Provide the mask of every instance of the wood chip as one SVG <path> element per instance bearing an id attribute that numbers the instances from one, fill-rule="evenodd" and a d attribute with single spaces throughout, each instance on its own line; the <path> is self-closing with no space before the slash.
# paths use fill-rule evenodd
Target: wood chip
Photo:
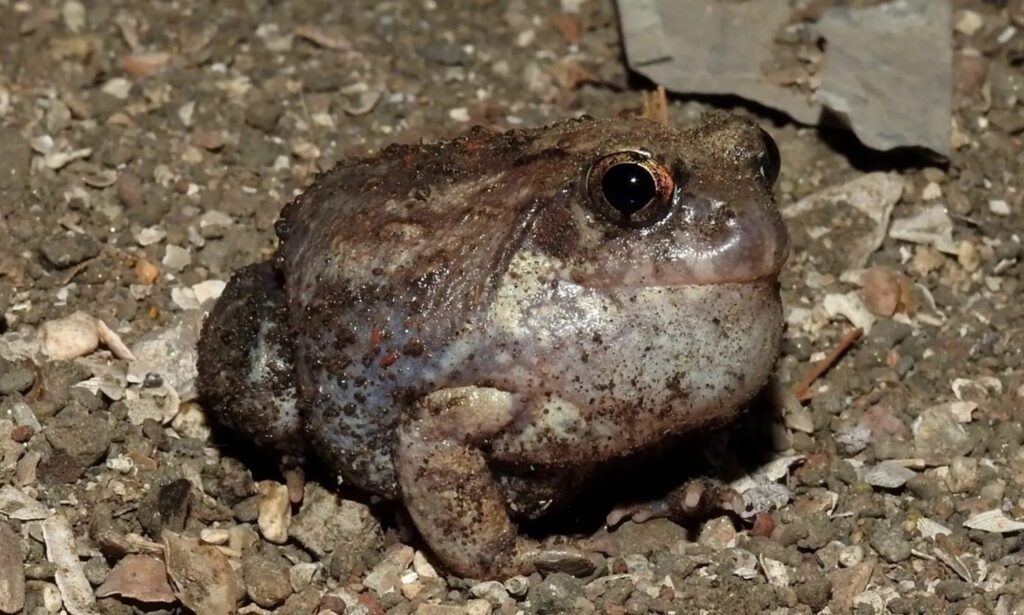
<path id="1" fill-rule="evenodd" d="M 134 361 L 135 357 L 131 351 L 124 343 L 118 334 L 108 327 L 102 319 L 96 319 L 99 340 L 118 358 L 123 360 Z"/>
<path id="2" fill-rule="evenodd" d="M 5 522 L 0 522 L 0 613 L 12 614 L 20 611 L 24 608 L 25 596 L 24 554 L 21 543 L 21 539 Z"/>
<path id="3" fill-rule="evenodd" d="M 890 317 L 906 306 L 909 290 L 904 282 L 897 273 L 885 267 L 876 266 L 870 268 L 865 271 L 862 278 L 864 303 L 874 315 L 884 317 Z"/>
<path id="4" fill-rule="evenodd" d="M 846 612 L 852 608 L 855 597 L 866 589 L 874 570 L 876 560 L 868 560 L 849 568 L 836 570 L 828 574 L 833 586 L 831 605 L 834 611 Z"/>
<path id="5" fill-rule="evenodd" d="M 654 92 L 647 91 L 643 92 L 643 109 L 641 113 L 642 117 L 667 125 L 669 120 L 668 115 L 668 104 L 666 91 L 664 86 L 659 85 Z"/>
<path id="6" fill-rule="evenodd" d="M 320 47 L 333 50 L 347 50 L 351 49 L 351 42 L 340 32 L 331 32 L 318 26 L 310 25 L 303 25 L 295 28 L 294 33 L 295 35 L 312 43 Z"/>
<path id="7" fill-rule="evenodd" d="M 890 489 L 900 488 L 917 475 L 915 472 L 896 462 L 887 460 L 879 463 L 867 470 L 864 475 L 864 480 L 870 485 L 883 488 Z"/>
<path id="8" fill-rule="evenodd" d="M 10 485 L 0 486 L 0 514 L 14 520 L 23 521 L 41 520 L 48 517 L 49 513 L 46 507 L 17 488 Z"/>
<path id="9" fill-rule="evenodd" d="M 149 77 L 158 74 L 171 59 L 171 54 L 164 52 L 148 52 L 144 53 L 137 53 L 127 56 L 123 61 L 122 66 L 126 73 L 133 77 Z"/>
<path id="10" fill-rule="evenodd" d="M 47 519 L 42 522 L 43 537 L 46 545 L 47 559 L 56 565 L 55 579 L 63 600 L 64 606 L 71 615 L 98 615 L 95 599 L 90 585 L 85 575 L 83 567 L 78 557 L 74 533 L 67 519 L 58 514 Z"/>
<path id="11" fill-rule="evenodd" d="M 974 515 L 966 520 L 963 524 L 967 528 L 980 530 L 986 532 L 1003 534 L 1021 532 L 1024 528 L 1024 523 L 1007 517 L 1001 510 L 995 509 Z"/>
<path id="12" fill-rule="evenodd" d="M 197 615 L 227 615 L 234 611 L 236 590 L 235 577 L 229 561 L 216 547 L 201 544 L 195 539 L 164 531 L 163 536 L 166 553 L 165 557 L 168 574 L 175 592 L 180 601 Z"/>

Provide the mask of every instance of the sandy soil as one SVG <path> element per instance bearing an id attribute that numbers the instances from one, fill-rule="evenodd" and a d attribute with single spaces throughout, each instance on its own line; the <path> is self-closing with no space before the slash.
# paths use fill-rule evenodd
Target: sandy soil
<path id="1" fill-rule="evenodd" d="M 797 126 L 728 101 L 670 101 L 670 121 L 685 125 L 713 102 L 752 115 L 776 137 L 784 160 L 777 196 L 782 207 L 858 179 L 848 191 L 892 194 L 892 219 L 913 219 L 934 205 L 952 233 L 899 240 L 844 199 L 790 215 L 794 251 L 781 283 L 789 322 L 772 413 L 717 438 L 708 471 L 751 477 L 775 505 L 747 518 L 718 517 L 688 528 L 663 520 L 608 529 L 567 522 L 559 531 L 596 535 L 612 547 L 588 579 L 555 573 L 486 584 L 445 576 L 396 512 L 352 493 L 339 497 L 312 471 L 301 502 L 290 506 L 284 477 L 258 453 L 211 435 L 187 390 L 198 303 L 237 268 L 274 251 L 273 223 L 282 204 L 334 161 L 397 143 L 454 136 L 475 123 L 500 128 L 538 125 L 575 114 L 636 113 L 649 86 L 627 74 L 611 0 L 564 2 L 578 13 L 542 0 L 427 2 L 229 0 L 225 2 L 0 2 L 0 349 L 7 358 L 0 363 L 0 611 L 129 613 L 218 612 L 235 602 L 245 612 L 444 613 L 812 613 L 1024 613 L 1023 518 L 1024 310 L 1021 305 L 1024 216 L 1024 2 L 957 2 L 955 152 L 947 166 L 912 156 L 875 155 L 840 135 Z M 80 311 L 107 324 L 100 350 L 81 359 L 15 358 L 36 349 L 41 326 Z M 867 330 L 799 400 L 791 392 L 858 325 Z M 129 368 L 116 339 L 131 347 L 155 336 L 146 356 L 169 371 L 160 378 Z M 52 562 L 64 522 L 74 534 L 71 571 Z M 849 261 L 863 236 L 883 239 L 863 264 Z M 83 317 L 68 344 L 95 337 L 95 321 Z M 752 433 L 768 453 L 755 464 L 743 453 Z"/>

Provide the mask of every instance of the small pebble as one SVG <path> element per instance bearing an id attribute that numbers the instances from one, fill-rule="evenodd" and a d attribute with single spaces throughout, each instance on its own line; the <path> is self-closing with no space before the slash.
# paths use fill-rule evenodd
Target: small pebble
<path id="1" fill-rule="evenodd" d="M 22 361 L 14 361 L 12 362 L 0 360 L 0 395 L 9 395 L 13 393 L 22 393 L 27 391 L 31 388 L 35 381 L 35 372 L 30 363 Z"/>
<path id="2" fill-rule="evenodd" d="M 530 580 L 527 576 L 517 575 L 505 580 L 503 584 L 510 595 L 517 597 L 521 597 L 526 595 L 530 587 Z"/>
<path id="3" fill-rule="evenodd" d="M 288 530 L 291 519 L 291 506 L 287 486 L 269 481 L 260 482 L 260 494 L 258 520 L 258 526 L 263 537 L 271 543 L 282 544 L 286 542 L 288 537 Z"/>
<path id="4" fill-rule="evenodd" d="M 171 244 L 166 246 L 164 256 L 162 260 L 162 264 L 169 269 L 176 272 L 181 270 L 190 265 L 192 261 L 190 250 Z"/>
<path id="5" fill-rule="evenodd" d="M 228 529 L 222 528 L 205 528 L 200 531 L 200 537 L 202 541 L 207 544 L 218 545 L 223 545 L 227 544 L 230 538 L 230 533 Z"/>
<path id="6" fill-rule="evenodd" d="M 1001 216 L 1008 216 L 1012 213 L 1009 204 L 1004 200 L 998 199 L 989 201 L 989 208 L 992 213 Z"/>
<path id="7" fill-rule="evenodd" d="M 375 592 L 378 596 L 382 596 L 400 586 L 401 575 L 412 562 L 414 555 L 414 550 L 410 547 L 403 545 L 397 545 L 388 550 L 384 557 L 369 573 L 363 581 L 363 585 Z"/>
<path id="8" fill-rule="evenodd" d="M 908 559 L 911 555 L 912 546 L 904 536 L 902 530 L 896 526 L 883 522 L 876 525 L 869 538 L 870 545 L 888 562 L 895 563 Z"/>
<path id="9" fill-rule="evenodd" d="M 707 522 L 702 529 L 698 538 L 698 543 L 702 545 L 716 550 L 720 550 L 735 547 L 738 539 L 738 534 L 731 520 L 727 517 L 718 517 Z"/>
<path id="10" fill-rule="evenodd" d="M 942 190 L 938 183 L 933 181 L 927 184 L 922 191 L 921 196 L 922 200 L 926 201 L 930 201 L 938 199 L 942 197 Z"/>
<path id="11" fill-rule="evenodd" d="M 860 545 L 849 545 L 851 546 L 846 546 L 841 549 L 838 556 L 838 562 L 843 566 L 848 568 L 853 567 L 861 563 L 864 558 L 864 548 Z"/>

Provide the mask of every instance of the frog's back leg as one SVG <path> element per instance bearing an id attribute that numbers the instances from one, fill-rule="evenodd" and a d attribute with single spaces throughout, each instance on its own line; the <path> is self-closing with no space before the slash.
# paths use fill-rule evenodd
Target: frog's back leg
<path id="1" fill-rule="evenodd" d="M 438 557 L 456 574 L 474 578 L 505 578 L 518 574 L 529 574 L 538 569 L 553 569 L 585 576 L 593 571 L 593 564 L 584 552 L 570 546 L 544 546 L 520 535 L 510 516 L 499 484 L 482 450 L 487 440 L 504 429 L 515 419 L 520 402 L 513 394 L 493 388 L 468 386 L 438 390 L 422 398 L 400 419 L 395 450 L 395 468 L 403 500 L 417 528 Z"/>
<path id="2" fill-rule="evenodd" d="M 269 261 L 247 266 L 234 274 L 204 324 L 199 344 L 198 375 L 197 385 L 201 401 L 212 419 L 249 439 L 255 444 L 272 448 L 283 454 L 285 462 L 302 457 L 302 422 L 296 403 L 291 339 L 288 330 L 284 291 L 274 264 Z"/>

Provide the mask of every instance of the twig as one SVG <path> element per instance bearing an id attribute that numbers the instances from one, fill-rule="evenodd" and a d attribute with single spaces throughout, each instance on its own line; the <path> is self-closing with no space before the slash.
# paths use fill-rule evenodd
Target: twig
<path id="1" fill-rule="evenodd" d="M 844 353 L 864 334 L 862 328 L 856 328 L 846 334 L 828 356 L 815 364 L 805 377 L 793 390 L 795 397 L 800 401 L 809 401 L 813 396 L 810 389 L 814 382 L 833 366 Z"/>
<path id="2" fill-rule="evenodd" d="M 66 274 L 61 283 L 61 287 L 68 284 L 79 274 L 90 266 L 97 258 L 93 257 L 82 262 L 76 265 L 68 272 Z"/>
<path id="3" fill-rule="evenodd" d="M 665 88 L 660 84 L 654 92 L 643 92 L 643 107 L 642 116 L 648 119 L 667 125 L 669 120 L 668 115 L 668 102 Z"/>

